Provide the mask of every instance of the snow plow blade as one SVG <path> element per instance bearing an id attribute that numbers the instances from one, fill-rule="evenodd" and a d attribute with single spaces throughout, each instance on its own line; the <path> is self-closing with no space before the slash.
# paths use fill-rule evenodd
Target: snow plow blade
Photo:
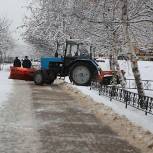
<path id="1" fill-rule="evenodd" d="M 101 71 L 99 72 L 97 77 L 97 81 L 104 85 L 110 85 L 112 83 L 113 75 L 113 71 L 111 70 L 107 71 Z M 119 78 L 117 75 L 117 84 L 120 84 Z"/>
<path id="2" fill-rule="evenodd" d="M 11 66 L 10 69 L 10 74 L 9 79 L 22 80 L 29 81 L 33 81 L 33 76 L 36 70 L 37 69 L 32 68 L 28 68 L 16 67 Z"/>

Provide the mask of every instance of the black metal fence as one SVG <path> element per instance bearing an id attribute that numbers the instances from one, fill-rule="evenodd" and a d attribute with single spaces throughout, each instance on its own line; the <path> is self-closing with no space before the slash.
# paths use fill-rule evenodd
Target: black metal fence
<path id="1" fill-rule="evenodd" d="M 113 99 L 123 103 L 125 104 L 125 108 L 128 108 L 126 107 L 130 106 L 145 112 L 145 115 L 149 114 L 148 113 L 153 115 L 153 97 L 143 96 L 141 96 L 136 93 L 131 92 L 120 88 L 115 86 L 108 86 L 102 85 L 98 82 L 92 82 L 91 85 L 90 89 L 95 89 L 99 91 L 99 95 L 103 95 L 109 97 L 111 101 Z"/>

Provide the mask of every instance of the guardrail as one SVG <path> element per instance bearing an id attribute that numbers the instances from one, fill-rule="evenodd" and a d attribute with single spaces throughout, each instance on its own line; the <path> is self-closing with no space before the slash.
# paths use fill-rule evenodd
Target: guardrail
<path id="1" fill-rule="evenodd" d="M 125 108 L 127 108 L 129 106 L 133 107 L 146 113 L 145 114 L 145 115 L 149 114 L 153 115 L 153 97 L 143 96 L 141 96 L 136 93 L 131 92 L 120 88 L 115 86 L 108 86 L 102 85 L 98 82 L 92 82 L 90 88 L 91 89 L 95 89 L 99 91 L 99 95 L 103 95 L 110 98 L 110 102 L 113 99 L 117 101 L 121 102 L 125 104 Z"/>
<path id="2" fill-rule="evenodd" d="M 144 90 L 148 90 L 153 91 L 153 81 L 151 80 L 142 80 L 143 85 L 144 89 Z M 136 86 L 135 80 L 133 79 L 126 79 L 127 85 L 126 83 L 126 88 L 131 89 L 137 89 Z"/>

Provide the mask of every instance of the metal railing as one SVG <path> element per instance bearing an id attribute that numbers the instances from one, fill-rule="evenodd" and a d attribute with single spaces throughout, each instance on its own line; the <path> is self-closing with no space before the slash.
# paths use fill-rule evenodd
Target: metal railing
<path id="1" fill-rule="evenodd" d="M 144 90 L 148 90 L 153 91 L 153 81 L 151 80 L 142 80 L 143 85 L 144 89 Z M 131 89 L 137 89 L 136 84 L 134 79 L 126 79 L 126 84 L 127 82 L 126 87 L 126 88 Z"/>
<path id="2" fill-rule="evenodd" d="M 153 97 L 143 96 L 141 96 L 136 93 L 131 92 L 120 88 L 115 86 L 108 86 L 102 85 L 98 82 L 92 82 L 91 85 L 90 89 L 95 89 L 99 91 L 99 95 L 103 95 L 110 98 L 110 102 L 113 99 L 117 101 L 121 102 L 125 104 L 125 108 L 127 108 L 129 106 L 133 107 L 137 109 L 145 112 L 145 115 L 149 114 L 153 115 Z"/>

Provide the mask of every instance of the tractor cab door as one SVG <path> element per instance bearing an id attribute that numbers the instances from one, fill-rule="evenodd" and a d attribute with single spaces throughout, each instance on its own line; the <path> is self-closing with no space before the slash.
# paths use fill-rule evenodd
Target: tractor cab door
<path id="1" fill-rule="evenodd" d="M 79 46 L 75 44 L 76 45 L 72 44 L 66 44 L 66 48 L 64 58 L 64 63 L 65 67 L 69 66 L 72 62 L 73 61 L 77 59 L 79 55 L 78 54 L 78 48 Z"/>
<path id="2" fill-rule="evenodd" d="M 70 65 L 74 60 L 78 59 L 78 57 L 73 56 L 75 57 L 70 57 L 68 56 L 64 58 L 64 64 L 66 67 Z"/>

